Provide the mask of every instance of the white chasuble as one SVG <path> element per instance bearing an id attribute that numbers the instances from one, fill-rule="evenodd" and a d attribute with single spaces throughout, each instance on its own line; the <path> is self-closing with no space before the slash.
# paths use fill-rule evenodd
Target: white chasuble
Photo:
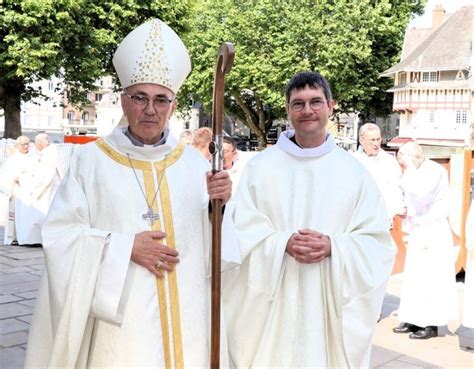
<path id="1" fill-rule="evenodd" d="M 118 128 L 104 140 L 86 145 L 74 155 L 69 171 L 54 200 L 43 231 L 46 268 L 29 338 L 26 368 L 203 368 L 209 366 L 210 308 L 210 281 L 208 277 L 209 252 L 208 248 L 209 230 L 208 199 L 205 176 L 210 166 L 196 151 L 178 144 L 173 137 L 168 137 L 167 142 L 156 147 L 134 147 Z M 180 261 L 173 272 L 167 273 L 165 279 L 157 279 L 144 268 L 130 261 L 134 235 L 147 230 L 160 230 L 166 232 L 165 244 L 178 250 Z M 153 211 L 160 217 L 151 228 L 144 216 L 153 198 Z"/>
<path id="2" fill-rule="evenodd" d="M 225 272 L 224 305 L 226 316 L 230 364 L 238 368 L 355 368 L 368 367 L 372 337 L 380 311 L 386 285 L 393 264 L 395 249 L 392 245 L 384 202 L 372 177 L 354 157 L 336 146 L 330 135 L 321 147 L 313 149 L 300 149 L 290 141 L 293 131 L 287 131 L 281 134 L 277 145 L 265 150 L 249 161 L 243 173 L 234 199 L 235 205 L 233 216 L 238 235 L 242 261 L 240 269 Z M 292 234 L 305 227 L 330 236 L 332 247 L 332 255 L 317 264 L 300 264 L 285 252 L 286 244 Z"/>
<path id="3" fill-rule="evenodd" d="M 19 244 L 30 244 L 41 243 L 41 230 L 52 200 L 59 186 L 63 176 L 59 169 L 58 153 L 56 146 L 50 144 L 38 153 L 34 164 L 31 169 L 28 183 L 20 187 L 17 196 L 15 204 L 15 212 L 16 216 L 15 225 L 17 237 Z"/>

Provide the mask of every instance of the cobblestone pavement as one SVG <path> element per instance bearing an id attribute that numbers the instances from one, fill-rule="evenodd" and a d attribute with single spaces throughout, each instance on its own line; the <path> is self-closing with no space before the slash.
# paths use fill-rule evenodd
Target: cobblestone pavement
<path id="1" fill-rule="evenodd" d="M 28 333 L 40 279 L 44 265 L 42 248 L 17 247 L 0 245 L 0 369 L 15 369 L 23 367 L 24 358 Z M 0 230 L 0 240 L 4 238 Z"/>
<path id="2" fill-rule="evenodd" d="M 459 326 L 459 321 L 450 322 L 449 326 L 440 328 L 440 337 L 422 341 L 411 340 L 405 335 L 399 335 L 392 333 L 391 329 L 398 324 L 396 317 L 399 301 L 399 295 L 401 275 L 397 274 L 392 277 L 389 283 L 382 313 L 383 319 L 379 322 L 375 334 L 372 353 L 371 368 L 384 369 L 402 369 L 437 368 L 470 369 L 474 368 L 474 351 L 462 350 L 459 343 L 470 339 L 470 347 L 474 346 L 473 330 L 465 332 L 461 335 L 454 334 Z M 0 245 L 0 369 L 19 369 L 23 367 L 28 332 L 44 262 L 41 248 L 35 248 Z M 461 303 L 463 284 L 458 282 L 458 291 Z M 0 227 L 0 240 L 3 239 L 3 231 Z"/>

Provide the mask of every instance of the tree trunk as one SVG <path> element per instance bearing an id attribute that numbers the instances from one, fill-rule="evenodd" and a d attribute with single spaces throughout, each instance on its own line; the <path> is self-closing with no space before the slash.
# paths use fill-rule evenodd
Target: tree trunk
<path id="1" fill-rule="evenodd" d="M 4 108 L 5 124 L 4 138 L 11 138 L 15 139 L 22 135 L 20 115 L 20 109 L 21 101 L 19 98 L 18 101 L 11 101 L 8 105 L 8 102 Z M 10 97 L 13 99 L 14 97 Z"/>
<path id="2" fill-rule="evenodd" d="M 257 113 L 259 122 L 256 124 L 253 120 L 253 115 L 251 110 L 245 103 L 238 92 L 231 92 L 234 98 L 238 104 L 245 114 L 245 120 L 247 125 L 253 133 L 257 136 L 258 144 L 258 149 L 262 150 L 266 148 L 267 141 L 265 131 L 265 127 L 264 114 L 263 109 L 259 109 Z M 257 98 L 257 106 L 259 105 L 259 101 Z M 263 120 L 263 125 L 261 124 Z"/>
<path id="3" fill-rule="evenodd" d="M 4 112 L 5 123 L 4 138 L 11 138 L 15 139 L 22 134 L 20 114 L 21 110 L 21 93 L 24 92 L 24 86 L 22 82 L 17 85 L 0 86 L 0 108 L 3 108 Z"/>
<path id="4" fill-rule="evenodd" d="M 256 104 L 258 119 L 259 131 L 264 133 L 256 137 L 258 137 L 258 150 L 261 151 L 265 149 L 267 145 L 267 140 L 265 126 L 265 115 L 261 101 L 258 97 L 259 96 L 255 95 Z"/>

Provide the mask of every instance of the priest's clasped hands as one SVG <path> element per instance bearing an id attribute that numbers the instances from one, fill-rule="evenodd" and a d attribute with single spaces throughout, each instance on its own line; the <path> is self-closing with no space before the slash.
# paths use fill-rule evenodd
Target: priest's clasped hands
<path id="1" fill-rule="evenodd" d="M 293 234 L 288 241 L 286 247 L 286 252 L 296 259 L 296 261 L 307 264 L 320 262 L 327 257 L 331 255 L 331 242 L 329 237 L 319 232 L 309 229 L 302 229 Z"/>

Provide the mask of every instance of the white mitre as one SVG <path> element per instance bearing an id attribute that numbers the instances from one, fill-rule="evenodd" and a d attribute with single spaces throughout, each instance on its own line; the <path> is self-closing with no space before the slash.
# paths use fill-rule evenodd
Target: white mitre
<path id="1" fill-rule="evenodd" d="M 166 24 L 158 19 L 153 19 L 141 25 L 128 34 L 120 44 L 115 53 L 113 59 L 113 64 L 120 80 L 122 88 L 141 83 L 149 83 L 158 84 L 166 87 L 176 94 L 182 84 L 191 70 L 191 64 L 188 52 L 184 44 L 177 34 Z"/>

